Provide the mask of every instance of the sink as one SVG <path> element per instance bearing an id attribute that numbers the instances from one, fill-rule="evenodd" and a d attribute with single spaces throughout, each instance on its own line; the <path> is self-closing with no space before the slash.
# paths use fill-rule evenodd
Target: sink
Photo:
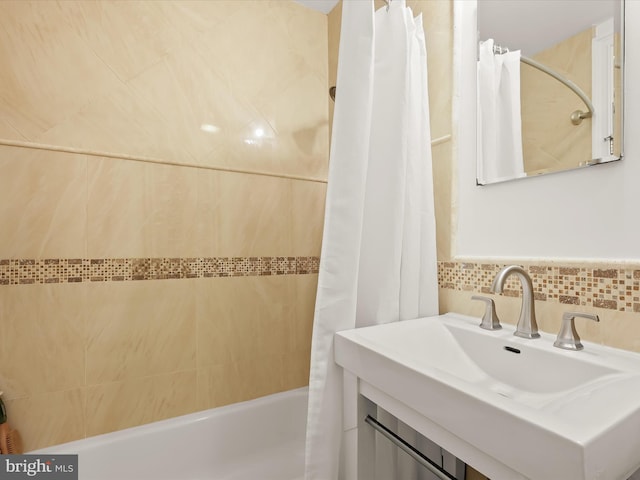
<path id="1" fill-rule="evenodd" d="M 489 457 L 526 478 L 545 480 L 626 480 L 640 465 L 640 355 L 587 342 L 583 351 L 567 351 L 552 347 L 556 336 L 541 332 L 541 339 L 532 340 L 515 337 L 512 326 L 504 325 L 502 330 L 489 331 L 478 328 L 481 319 L 452 313 L 444 315 L 338 332 L 335 337 L 335 359 L 338 364 L 375 388 L 396 399 L 465 443 L 473 446 Z"/>

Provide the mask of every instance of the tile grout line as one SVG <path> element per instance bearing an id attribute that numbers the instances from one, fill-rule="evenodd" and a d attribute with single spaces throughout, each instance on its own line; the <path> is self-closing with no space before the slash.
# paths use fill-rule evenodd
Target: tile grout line
<path id="1" fill-rule="evenodd" d="M 219 166 L 213 166 L 191 163 L 173 161 L 143 156 L 92 150 L 72 147 L 44 144 L 33 142 L 4 139 L 0 138 L 0 146 L 17 147 L 83 155 L 94 157 L 110 158 L 120 160 L 141 162 L 146 163 L 169 166 L 190 168 L 219 171 L 233 173 L 281 178 L 319 183 L 327 183 L 327 179 L 280 173 L 276 173 L 246 169 L 241 169 Z"/>

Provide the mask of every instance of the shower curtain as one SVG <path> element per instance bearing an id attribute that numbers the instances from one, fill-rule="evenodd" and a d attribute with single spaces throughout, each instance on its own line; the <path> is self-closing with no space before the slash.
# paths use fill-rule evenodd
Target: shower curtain
<path id="1" fill-rule="evenodd" d="M 520 93 L 520 50 L 501 54 L 494 54 L 494 39 L 489 39 L 479 44 L 478 78 L 478 153 L 477 172 L 479 182 L 486 183 L 525 176 L 523 160 Z"/>
<path id="2" fill-rule="evenodd" d="M 437 273 L 430 128 L 428 102 L 425 40 L 421 16 L 415 19 L 403 0 L 396 0 L 374 13 L 373 1 L 343 1 L 337 84 L 325 219 L 312 342 L 305 480 L 334 480 L 338 478 L 342 432 L 342 370 L 333 361 L 333 334 L 340 330 L 438 314 Z"/>

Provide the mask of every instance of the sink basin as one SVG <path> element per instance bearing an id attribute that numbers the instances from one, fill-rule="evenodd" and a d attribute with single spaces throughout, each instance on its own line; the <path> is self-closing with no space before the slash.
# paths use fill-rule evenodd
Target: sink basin
<path id="1" fill-rule="evenodd" d="M 541 406 L 554 400 L 566 398 L 568 392 L 579 387 L 595 386 L 621 376 L 630 375 L 622 370 L 603 365 L 597 362 L 590 351 L 567 354 L 545 343 L 528 340 L 522 341 L 513 336 L 513 331 L 508 328 L 490 334 L 478 328 L 475 320 L 465 321 L 460 317 L 450 315 L 441 317 L 441 321 L 420 320 L 375 327 L 367 331 L 357 332 L 357 335 L 369 335 L 372 342 L 378 340 L 375 335 L 383 335 L 379 348 L 395 349 L 396 353 L 403 356 L 407 365 L 417 362 L 416 367 L 429 367 L 478 387 L 488 389 L 532 406 Z"/>
<path id="2" fill-rule="evenodd" d="M 513 336 L 513 327 L 506 324 L 502 330 L 489 331 L 478 328 L 481 319 L 450 313 L 444 315 L 338 332 L 335 338 L 335 358 L 337 363 L 369 384 L 406 405 L 468 444 L 526 478 L 545 480 L 575 479 L 626 480 L 640 465 L 640 355 L 586 342 L 583 351 L 566 351 L 553 347 L 554 335 L 541 333 L 541 339 L 531 340 Z"/>

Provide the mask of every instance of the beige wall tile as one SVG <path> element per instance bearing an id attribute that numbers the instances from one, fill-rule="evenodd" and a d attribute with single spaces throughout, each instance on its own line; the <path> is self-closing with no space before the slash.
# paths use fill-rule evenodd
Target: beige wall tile
<path id="1" fill-rule="evenodd" d="M 233 83 L 229 84 L 221 75 L 220 69 L 212 67 L 212 60 L 207 57 L 208 48 L 199 44 L 181 45 L 176 51 L 129 82 L 134 96 L 141 99 L 147 105 L 152 105 L 157 114 L 157 120 L 151 133 L 152 137 L 164 137 L 169 140 L 158 138 L 159 146 L 168 143 L 162 150 L 156 148 L 154 155 L 160 158 L 167 158 L 179 163 L 196 163 L 202 165 L 216 165 L 241 168 L 245 165 L 241 151 L 246 148 L 245 139 L 250 138 L 249 124 L 262 118 L 248 100 L 241 97 L 235 92 Z M 253 148 L 259 157 L 264 157 L 265 152 L 259 148 Z M 180 151 L 175 150 L 174 145 L 179 145 Z M 267 168 L 262 164 L 262 171 Z"/>
<path id="2" fill-rule="evenodd" d="M 0 131 L 9 137 L 89 150 L 149 157 L 171 162 L 325 177 L 328 152 L 326 16 L 292 2 L 240 1 L 216 1 L 215 5 L 204 2 L 79 2 L 48 3 L 7 1 L 3 5 L 3 44 L 7 50 L 0 85 L 8 94 L 0 104 L 5 113 Z M 213 126 L 203 131 L 202 125 Z"/>
<path id="3" fill-rule="evenodd" d="M 434 194 L 434 203 L 436 219 L 436 233 L 437 255 L 438 260 L 446 260 L 452 257 L 452 222 L 453 196 L 451 185 L 453 180 L 452 175 L 452 142 L 450 141 L 432 147 L 432 167 Z"/>
<path id="4" fill-rule="evenodd" d="M 88 256 L 92 258 L 150 257 L 151 249 L 151 227 L 147 222 L 147 213 L 151 205 L 147 197 L 146 182 L 148 171 L 154 166 L 136 162 L 119 161 L 115 159 L 94 157 L 88 163 L 87 237 Z"/>
<path id="5" fill-rule="evenodd" d="M 71 441 L 84 437 L 85 431 L 85 397 L 83 389 L 78 388 L 56 392 L 50 392 L 7 401 L 6 404 L 9 423 L 20 432 L 25 452 Z"/>
<path id="6" fill-rule="evenodd" d="M 138 95 L 129 83 L 118 85 L 108 91 L 94 97 L 92 101 L 68 115 L 64 119 L 35 139 L 40 143 L 73 147 L 93 151 L 132 155 L 180 163 L 193 163 L 193 158 L 183 146 L 181 140 L 176 134 L 176 130 L 166 123 L 157 105 Z M 156 99 L 157 104 L 162 104 L 163 99 Z"/>
<path id="7" fill-rule="evenodd" d="M 272 148 L 268 150 L 270 164 L 268 170 L 281 172 L 294 171 L 299 175 L 304 175 L 316 178 L 326 178 L 328 166 L 328 129 L 327 106 L 328 99 L 326 74 L 321 75 L 301 69 L 301 71 L 293 73 L 294 81 L 284 82 L 278 91 L 262 98 L 257 103 L 257 107 L 263 115 L 265 122 L 272 129 L 273 139 Z M 265 151 L 254 157 L 254 168 L 259 169 L 264 160 Z"/>
<path id="8" fill-rule="evenodd" d="M 307 10 L 292 2 L 263 2 L 261 8 L 228 16 L 220 27 L 206 33 L 199 45 L 220 45 L 217 49 L 194 47 L 207 65 L 224 65 L 224 69 L 217 69 L 215 83 L 220 86 L 209 97 L 213 99 L 224 93 L 227 99 L 243 105 L 241 110 L 237 108 L 228 109 L 212 123 L 232 130 L 231 139 L 225 130 L 225 139 L 234 142 L 211 151 L 203 161 L 210 165 L 215 164 L 231 167 L 299 175 L 326 176 L 326 163 L 328 147 L 327 127 L 326 66 L 326 17 Z M 227 125 L 225 120 L 229 115 L 244 109 L 252 117 L 241 125 Z M 306 108 L 298 108 L 301 98 Z"/>
<path id="9" fill-rule="evenodd" d="M 84 383 L 84 342 L 85 286 L 72 284 L 58 285 L 50 285 L 6 286 L 0 287 L 0 324 L 2 331 L 0 342 L 0 383 L 5 399 L 9 399 L 82 387 Z"/>
<path id="10" fill-rule="evenodd" d="M 198 367 L 245 362 L 250 362 L 255 358 L 270 354 L 281 354 L 292 349 L 294 332 L 291 325 L 294 309 L 294 277 L 284 276 L 240 277 L 204 279 L 197 282 Z"/>
<path id="11" fill-rule="evenodd" d="M 29 140 L 36 140 L 40 134 L 53 127 L 75 112 L 97 95 L 109 90 L 120 83 L 112 71 L 78 35 L 73 29 L 55 27 L 65 24 L 67 17 L 57 2 L 36 2 L 8 1 L 2 3 L 2 15 L 0 19 L 0 56 L 2 64 L 0 82 L 3 94 L 0 98 L 0 107 L 11 125 Z"/>
<path id="12" fill-rule="evenodd" d="M 220 1 L 212 2 L 4 2 L 0 25 L 0 89 L 8 94 L 0 97 L 0 137 L 185 163 L 325 178 L 328 158 L 326 17 L 290 1 Z M 8 333 L 0 338 L 0 380 L 12 415 L 31 449 L 125 428 L 209 407 L 244 400 L 307 384 L 316 275 L 290 276 L 11 286 L 0 286 L 0 323 Z M 294 180 L 136 162 L 130 160 L 0 146 L 0 194 L 4 196 L 0 216 L 5 233 L 0 240 L 0 258 L 114 258 L 319 255 L 326 185 Z"/>
<path id="13" fill-rule="evenodd" d="M 308 384 L 311 326 L 315 293 L 316 275 L 301 275 L 297 276 L 223 278 L 202 280 L 198 286 L 198 408 L 210 408 L 298 387 Z"/>
<path id="14" fill-rule="evenodd" d="M 215 28 L 229 16 L 238 11 L 246 11 L 251 9 L 250 2 L 241 2 L 225 0 L 216 0 L 216 2 L 204 2 L 200 0 L 184 0 L 177 2 L 171 1 L 159 2 L 156 4 L 166 17 L 167 21 L 171 23 L 174 29 L 178 32 L 185 42 L 192 43 L 198 42 L 202 34 Z"/>
<path id="15" fill-rule="evenodd" d="M 599 341 L 606 345 L 624 349 L 640 353 L 640 327 L 637 313 L 612 312 L 599 310 L 593 310 L 589 313 L 595 313 L 599 314 L 601 320 L 598 324 L 587 321 L 579 327 L 583 327 L 579 331 L 583 338 L 593 341 Z"/>
<path id="16" fill-rule="evenodd" d="M 196 351 L 196 331 L 194 285 L 193 280 L 165 280 L 161 281 L 121 282 L 91 284 L 87 294 L 88 310 L 87 314 L 86 367 L 86 385 L 134 379 L 145 376 L 195 369 Z"/>
<path id="17" fill-rule="evenodd" d="M 147 170 L 146 187 L 147 197 L 149 201 L 145 220 L 150 227 L 151 249 L 147 255 L 154 257 L 192 257 L 200 255 L 197 223 L 198 205 L 198 177 L 200 173 L 197 169 L 158 165 L 153 165 Z"/>
<path id="18" fill-rule="evenodd" d="M 147 257 L 188 257 L 201 256 L 201 247 L 210 239 L 202 237 L 213 232 L 204 229 L 198 217 L 198 186 L 201 173 L 198 169 L 144 163 L 107 158 L 94 157 L 89 160 L 88 239 L 89 256 L 96 258 Z M 204 176 L 212 176 L 207 171 Z"/>
<path id="19" fill-rule="evenodd" d="M 298 81 L 301 72 L 310 72 L 321 78 L 327 73 L 326 52 L 326 16 L 317 13 L 304 8 L 294 2 L 273 1 L 269 2 L 253 1 L 253 8 L 228 15 L 223 23 L 202 35 L 201 42 L 205 45 L 215 45 L 217 48 L 209 48 L 208 58 L 225 68 L 219 68 L 221 74 L 239 96 L 260 107 L 260 102 L 268 101 L 288 86 Z"/>
<path id="20" fill-rule="evenodd" d="M 295 308 L 291 326 L 293 333 L 293 349 L 285 354 L 284 361 L 284 384 L 283 389 L 287 390 L 308 385 L 311 353 L 313 324 L 318 277 L 317 273 L 309 275 L 299 275 L 295 277 Z"/>
<path id="21" fill-rule="evenodd" d="M 211 408 L 256 398 L 284 390 L 286 372 L 285 365 L 285 355 L 281 353 L 257 355 L 248 360 L 243 360 L 201 368 L 198 369 L 198 402 L 199 408 Z"/>
<path id="22" fill-rule="evenodd" d="M 294 349 L 298 352 L 307 352 L 310 356 L 312 333 L 318 281 L 318 274 L 297 275 L 294 280 L 295 294 L 294 298 L 295 306 L 293 322 L 294 340 Z"/>
<path id="23" fill-rule="evenodd" d="M 283 377 L 281 389 L 283 391 L 309 386 L 310 360 L 310 352 L 303 350 L 286 353 L 283 357 Z"/>
<path id="24" fill-rule="evenodd" d="M 327 185 L 323 183 L 300 181 L 292 181 L 292 211 L 293 245 L 292 254 L 296 256 L 320 256 L 323 232 L 326 190 Z"/>
<path id="25" fill-rule="evenodd" d="M 279 178 L 220 172 L 220 256 L 290 256 L 292 249 L 291 200 L 291 180 Z"/>
<path id="26" fill-rule="evenodd" d="M 13 140 L 23 141 L 28 140 L 24 136 L 17 131 L 7 120 L 1 118 L 0 123 L 0 138 L 4 139 Z"/>
<path id="27" fill-rule="evenodd" d="M 126 81 L 160 60 L 181 37 L 164 11 L 152 2 L 79 2 L 62 2 L 59 6 L 65 27 L 78 35 L 78 42 L 92 50 L 110 70 L 114 72 L 121 81 Z"/>
<path id="28" fill-rule="evenodd" d="M 195 231 L 194 233 L 197 256 L 208 257 L 220 256 L 220 239 L 219 230 L 221 213 L 220 177 L 219 172 L 212 170 L 203 169 L 198 171 L 197 176 L 197 214 L 195 220 Z"/>
<path id="29" fill-rule="evenodd" d="M 132 379 L 122 382 L 109 383 L 86 387 L 86 408 L 87 412 L 86 427 L 87 436 L 92 436 L 194 412 L 196 408 L 196 374 L 195 370 Z"/>
<path id="30" fill-rule="evenodd" d="M 571 113 L 576 110 L 586 110 L 585 105 L 575 93 L 552 77 L 530 66 L 523 65 L 521 74 L 523 151 L 526 171 L 532 172 L 573 168 L 591 159 L 592 153 L 591 134 L 592 124 L 590 120 L 583 121 L 581 125 L 573 125 L 570 120 Z M 591 48 L 592 30 L 589 28 L 536 55 L 534 59 L 548 66 L 579 86 L 587 96 L 591 96 L 592 57 Z"/>
<path id="31" fill-rule="evenodd" d="M 4 201 L 0 202 L 0 222 L 3 232 L 0 236 L 0 258 L 83 258 L 86 254 L 86 156 L 15 147 L 0 146 L 0 191 Z"/>

